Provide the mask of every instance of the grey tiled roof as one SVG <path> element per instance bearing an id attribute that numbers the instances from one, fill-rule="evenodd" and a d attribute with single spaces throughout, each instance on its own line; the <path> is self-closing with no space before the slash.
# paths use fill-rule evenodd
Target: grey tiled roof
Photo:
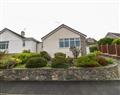
<path id="1" fill-rule="evenodd" d="M 66 28 L 66 29 L 70 30 L 70 31 L 82 36 L 85 36 L 86 38 L 86 35 L 70 27 L 64 24 L 63 24 L 59 26 L 55 29 L 40 39 L 42 39 L 42 40 L 47 38 L 56 32 L 60 29 L 62 28 Z"/>
<path id="2" fill-rule="evenodd" d="M 112 34 L 116 36 L 120 37 L 120 33 L 118 33 L 108 32 L 108 34 Z"/>
<path id="3" fill-rule="evenodd" d="M 4 28 L 4 29 L 0 31 L 0 35 L 1 34 L 6 31 L 9 31 L 21 38 L 25 40 L 32 40 L 36 42 L 40 42 L 39 41 L 32 37 L 25 37 L 11 30 L 7 28 Z"/>

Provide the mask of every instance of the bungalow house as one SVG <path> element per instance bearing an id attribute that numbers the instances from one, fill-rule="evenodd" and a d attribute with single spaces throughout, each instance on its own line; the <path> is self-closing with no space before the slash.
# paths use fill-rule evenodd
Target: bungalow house
<path id="1" fill-rule="evenodd" d="M 81 50 L 80 55 L 85 55 L 86 53 L 86 35 L 66 25 L 63 24 L 61 25 L 49 33 L 40 39 L 42 39 L 42 46 L 43 50 L 48 52 L 51 56 L 54 56 L 54 53 L 58 52 L 62 52 L 66 54 L 68 56 L 73 56 L 71 50 L 70 52 L 70 47 L 74 46 L 79 48 Z"/>
<path id="2" fill-rule="evenodd" d="M 120 33 L 116 33 L 108 32 L 105 37 L 110 38 L 120 38 Z"/>
<path id="3" fill-rule="evenodd" d="M 21 35 L 16 33 L 11 30 L 6 28 L 1 31 L 0 32 L 0 51 L 2 51 L 7 50 L 9 54 L 10 53 L 19 53 L 23 51 L 24 50 L 31 50 L 29 51 L 38 53 L 43 50 L 43 51 L 47 51 L 53 58 L 54 54 L 54 53 L 58 52 L 62 52 L 66 54 L 68 56 L 73 56 L 71 50 L 70 52 L 70 47 L 74 46 L 79 48 L 81 50 L 80 55 L 85 55 L 86 53 L 86 35 L 73 29 L 66 25 L 63 24 L 61 25 L 40 39 L 42 39 L 42 42 L 40 42 L 33 38 L 29 38 L 25 37 L 25 32 L 23 31 L 22 30 Z"/>
<path id="4" fill-rule="evenodd" d="M 36 52 L 40 51 L 41 47 L 40 44 L 41 46 L 41 42 L 40 42 L 35 39 L 31 37 L 29 38 L 25 37 L 25 32 L 23 31 L 22 30 L 21 35 L 16 33 L 13 31 L 7 28 L 5 28 L 1 31 L 0 32 L 0 51 L 5 51 L 5 50 L 9 53 L 19 53 L 23 51 L 24 50 L 30 50 L 32 52 Z"/>

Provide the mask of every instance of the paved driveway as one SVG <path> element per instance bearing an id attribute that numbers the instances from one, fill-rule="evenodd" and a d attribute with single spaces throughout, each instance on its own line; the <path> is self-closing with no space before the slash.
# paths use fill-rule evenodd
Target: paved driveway
<path id="1" fill-rule="evenodd" d="M 120 95 L 120 81 L 87 81 L 65 82 L 21 82 L 23 81 L 19 82 L 6 82 L 0 81 L 0 92 L 3 93 L 10 93 L 8 94 L 0 94 L 3 95 L 15 95 L 13 94 L 18 95 L 30 95 L 28 94 L 33 95 Z"/>

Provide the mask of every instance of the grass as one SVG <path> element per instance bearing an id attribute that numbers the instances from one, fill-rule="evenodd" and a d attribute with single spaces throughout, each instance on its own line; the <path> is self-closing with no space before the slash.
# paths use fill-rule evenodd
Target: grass
<path id="1" fill-rule="evenodd" d="M 26 68 L 25 65 L 26 64 L 22 64 L 15 66 L 15 68 Z"/>

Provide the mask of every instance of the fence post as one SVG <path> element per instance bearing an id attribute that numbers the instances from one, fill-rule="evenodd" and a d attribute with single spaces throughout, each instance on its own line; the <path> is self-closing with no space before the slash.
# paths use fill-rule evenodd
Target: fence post
<path id="1" fill-rule="evenodd" d="M 106 45 L 107 49 L 107 54 L 109 54 L 108 44 Z"/>
<path id="2" fill-rule="evenodd" d="M 100 45 L 101 49 L 102 54 L 103 52 L 103 50 L 102 45 Z"/>
<path id="3" fill-rule="evenodd" d="M 117 49 L 117 44 L 115 44 L 115 46 L 116 56 L 118 56 Z"/>

